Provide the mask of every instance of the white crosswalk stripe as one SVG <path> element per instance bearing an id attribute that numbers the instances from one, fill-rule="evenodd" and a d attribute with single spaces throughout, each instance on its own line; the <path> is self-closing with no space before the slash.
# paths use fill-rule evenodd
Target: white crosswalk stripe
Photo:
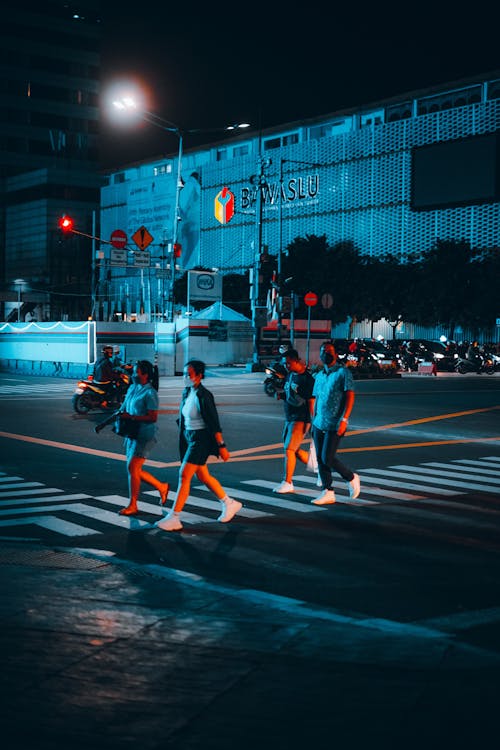
<path id="1" fill-rule="evenodd" d="M 347 483 L 337 476 L 332 483 L 339 506 L 379 507 L 387 504 L 397 517 L 444 520 L 453 525 L 467 524 L 480 529 L 489 527 L 489 519 L 500 516 L 500 500 L 497 508 L 489 496 L 487 505 L 450 499 L 465 495 L 465 490 L 473 491 L 475 499 L 478 493 L 500 494 L 500 460 L 490 456 L 477 459 L 454 459 L 448 462 L 424 462 L 419 465 L 398 464 L 382 468 L 359 469 L 362 487 L 359 499 L 350 500 Z M 127 531 L 146 531 L 154 528 L 154 522 L 172 507 L 170 499 L 165 509 L 160 508 L 158 490 L 143 491 L 138 505 L 139 511 L 154 518 L 120 516 L 116 511 L 128 504 L 127 496 L 113 494 L 92 496 L 84 493 L 72 493 L 0 471 L 0 529 L 33 526 L 67 537 L 87 536 L 104 533 L 109 528 L 120 528 Z M 288 513 L 304 514 L 331 512 L 331 506 L 319 507 L 311 504 L 311 500 L 319 495 L 315 475 L 299 474 L 294 477 L 294 494 L 278 495 L 271 492 L 277 483 L 258 477 L 241 481 L 239 485 L 225 488 L 230 496 L 243 502 L 244 506 L 238 514 L 238 518 L 252 520 Z M 203 484 L 193 487 L 181 517 L 186 526 L 215 523 L 222 507 Z"/>
<path id="2" fill-rule="evenodd" d="M 7 384 L 0 385 L 0 396 L 20 396 L 25 395 L 45 397 L 46 395 L 73 394 L 75 387 L 75 382 L 52 382 L 48 381 L 42 385 L 33 383 Z"/>

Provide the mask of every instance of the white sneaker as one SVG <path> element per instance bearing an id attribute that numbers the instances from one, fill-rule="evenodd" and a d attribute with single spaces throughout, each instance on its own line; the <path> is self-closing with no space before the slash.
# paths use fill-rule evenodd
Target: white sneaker
<path id="1" fill-rule="evenodd" d="M 294 491 L 294 487 L 293 483 L 285 481 L 282 481 L 280 485 L 276 486 L 273 490 L 274 493 L 280 494 L 293 493 Z"/>
<path id="2" fill-rule="evenodd" d="M 330 489 L 325 489 L 319 496 L 311 501 L 312 504 L 319 505 L 334 504 L 336 500 L 334 491 Z"/>
<path id="3" fill-rule="evenodd" d="M 171 514 L 173 515 L 168 515 L 154 524 L 154 526 L 164 531 L 175 531 L 182 530 L 183 526 L 178 516 Z"/>
<path id="4" fill-rule="evenodd" d="M 320 475 L 317 476 L 316 485 L 318 487 L 322 487 L 322 480 L 320 476 Z"/>
<path id="5" fill-rule="evenodd" d="M 229 501 L 223 502 L 223 509 L 220 515 L 217 520 L 222 523 L 226 523 L 230 521 L 239 511 L 242 507 L 242 503 L 236 500 L 230 498 Z"/>
<path id="6" fill-rule="evenodd" d="M 360 479 L 358 474 L 354 473 L 353 479 L 348 483 L 349 487 L 349 494 L 351 499 L 355 499 L 359 496 L 360 492 Z"/>

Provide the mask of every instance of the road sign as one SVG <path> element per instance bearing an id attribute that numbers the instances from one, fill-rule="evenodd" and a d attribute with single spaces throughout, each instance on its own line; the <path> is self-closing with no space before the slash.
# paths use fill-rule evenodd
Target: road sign
<path id="1" fill-rule="evenodd" d="M 142 252 L 151 244 L 154 239 L 147 229 L 143 225 L 133 234 L 132 239 Z"/>
<path id="2" fill-rule="evenodd" d="M 326 293 L 322 295 L 321 299 L 321 303 L 323 307 L 323 308 L 328 309 L 332 307 L 333 303 L 333 298 L 331 294 L 327 293 Z"/>
<path id="3" fill-rule="evenodd" d="M 110 249 L 110 265 L 120 265 L 124 266 L 127 265 L 127 249 L 118 249 L 114 247 Z"/>
<path id="4" fill-rule="evenodd" d="M 127 241 L 127 236 L 125 232 L 121 229 L 117 229 L 112 232 L 110 239 L 110 242 L 113 247 L 118 249 L 122 249 L 126 247 Z"/>
<path id="5" fill-rule="evenodd" d="M 134 252 L 134 266 L 139 267 L 150 267 L 150 252 Z"/>
<path id="6" fill-rule="evenodd" d="M 306 306 L 311 307 L 317 305 L 318 300 L 318 296 L 313 292 L 309 292 L 305 294 L 304 298 L 304 302 Z"/>

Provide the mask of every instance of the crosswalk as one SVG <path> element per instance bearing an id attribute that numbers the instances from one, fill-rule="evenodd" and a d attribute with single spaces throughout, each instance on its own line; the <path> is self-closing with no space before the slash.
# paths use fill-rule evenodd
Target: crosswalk
<path id="1" fill-rule="evenodd" d="M 339 479 L 333 481 L 337 502 L 335 507 L 349 506 L 367 509 L 386 506 L 396 513 L 420 514 L 423 519 L 431 511 L 435 520 L 443 517 L 451 524 L 460 523 L 461 519 L 470 526 L 470 513 L 475 514 L 477 528 L 500 522 L 500 457 L 486 456 L 476 459 L 454 459 L 447 462 L 431 461 L 416 465 L 398 464 L 382 468 L 358 469 L 363 489 L 358 499 L 351 501 L 346 483 Z M 154 522 L 162 515 L 156 490 L 142 491 L 139 506 L 140 515 L 132 518 L 120 516 L 117 511 L 129 503 L 126 496 L 116 494 L 98 495 L 72 493 L 0 471 L 0 534 L 33 534 L 33 527 L 65 537 L 84 537 L 103 534 L 112 529 L 120 528 L 128 532 L 154 530 Z M 225 488 L 230 496 L 243 502 L 243 507 L 237 517 L 242 520 L 256 522 L 263 518 L 293 513 L 298 518 L 332 512 L 332 506 L 314 506 L 310 501 L 319 494 L 314 475 L 299 474 L 294 477 L 295 493 L 278 496 L 271 491 L 277 483 L 261 478 L 248 479 Z M 183 515 L 183 522 L 187 527 L 215 523 L 221 506 L 204 485 L 194 485 Z M 468 517 L 460 517 L 460 511 Z"/>
<path id="2" fill-rule="evenodd" d="M 32 397 L 45 397 L 49 396 L 53 397 L 70 395 L 74 392 L 76 381 L 62 380 L 64 381 L 55 381 L 48 379 L 44 384 L 27 382 L 9 383 L 2 382 L 0 385 L 0 397 L 8 398 L 29 396 Z"/>

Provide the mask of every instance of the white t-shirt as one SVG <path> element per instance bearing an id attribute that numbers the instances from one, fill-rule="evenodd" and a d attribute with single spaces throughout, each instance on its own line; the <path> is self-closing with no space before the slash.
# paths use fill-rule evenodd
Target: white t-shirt
<path id="1" fill-rule="evenodd" d="M 206 426 L 201 416 L 195 390 L 194 388 L 191 388 L 182 409 L 182 415 L 184 419 L 184 427 L 188 430 L 198 430 L 205 429 Z"/>

